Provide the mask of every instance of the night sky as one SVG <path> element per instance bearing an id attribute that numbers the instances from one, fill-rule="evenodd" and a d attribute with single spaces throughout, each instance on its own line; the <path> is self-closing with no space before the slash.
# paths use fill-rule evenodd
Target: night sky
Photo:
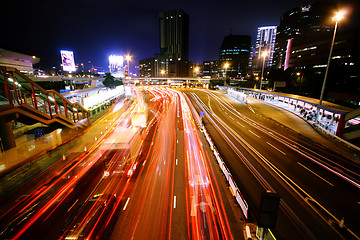
<path id="1" fill-rule="evenodd" d="M 61 1 L 37 0 L 28 1 L 5 0 L 2 4 L 0 18 L 3 25 L 0 41 L 0 48 L 6 49 L 40 57 L 40 62 L 34 67 L 49 68 L 60 64 L 60 49 L 73 50 L 76 64 L 86 63 L 90 60 L 95 66 L 100 66 L 107 70 L 109 54 L 129 54 L 133 56 L 130 72 L 134 71 L 133 65 L 137 65 L 140 59 L 152 57 L 159 52 L 159 39 L 158 16 L 160 11 L 182 8 L 190 16 L 190 46 L 189 55 L 191 61 L 201 64 L 203 60 L 211 60 L 218 59 L 218 51 L 224 37 L 232 31 L 232 35 L 250 35 L 254 44 L 256 39 L 257 27 L 269 25 L 278 25 L 283 13 L 295 7 L 309 4 L 314 1 L 300 0 L 279 0 L 227 1 L 212 0 L 194 1 L 185 0 L 179 1 L 148 1 L 140 0 L 136 1 L 102 0 L 65 0 Z"/>

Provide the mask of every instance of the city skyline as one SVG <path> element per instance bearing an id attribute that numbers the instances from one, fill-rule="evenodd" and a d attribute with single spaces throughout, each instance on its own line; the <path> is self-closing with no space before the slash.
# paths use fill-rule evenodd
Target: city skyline
<path id="1" fill-rule="evenodd" d="M 185 2 L 181 3 L 157 2 L 151 4 L 142 2 L 135 4 L 125 3 L 119 8 L 113 3 L 98 3 L 90 1 L 85 4 L 60 2 L 55 8 L 40 0 L 33 3 L 26 3 L 14 5 L 10 2 L 6 3 L 6 9 L 12 9 L 18 11 L 17 18 L 11 18 L 13 12 L 8 10 L 1 21 L 13 26 L 7 33 L 5 39 L 1 40 L 0 46 L 6 49 L 40 57 L 41 61 L 36 67 L 50 67 L 60 64 L 59 50 L 66 49 L 74 51 L 76 63 L 92 61 L 96 66 L 100 66 L 106 69 L 108 65 L 108 55 L 115 54 L 125 55 L 129 53 L 134 57 L 129 66 L 134 70 L 134 65 L 138 65 L 138 60 L 153 56 L 154 53 L 159 53 L 159 40 L 158 17 L 159 12 L 174 9 L 182 9 L 189 14 L 190 22 L 190 35 L 189 60 L 197 63 L 218 58 L 219 50 L 223 37 L 231 33 L 235 35 L 250 35 L 254 44 L 258 27 L 268 25 L 278 25 L 282 14 L 291 8 L 312 3 L 314 1 L 277 1 L 276 3 L 264 1 L 260 3 L 263 7 L 258 9 L 259 3 L 234 3 L 219 5 L 214 1 L 210 1 L 206 4 Z M 23 24 L 31 15 L 31 24 Z M 239 14 L 240 9 L 245 9 Z M 20 36 L 26 36 L 25 40 Z"/>

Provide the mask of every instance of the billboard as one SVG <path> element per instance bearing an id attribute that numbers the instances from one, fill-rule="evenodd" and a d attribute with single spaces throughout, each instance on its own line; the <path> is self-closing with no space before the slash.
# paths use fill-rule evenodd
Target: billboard
<path id="1" fill-rule="evenodd" d="M 124 57 L 119 55 L 110 55 L 109 58 L 109 68 L 110 72 L 114 77 L 119 78 L 123 78 L 124 76 L 123 67 Z"/>
<path id="2" fill-rule="evenodd" d="M 63 71 L 73 72 L 76 71 L 74 59 L 74 56 L 73 51 L 61 50 L 61 57 L 63 69 Z"/>

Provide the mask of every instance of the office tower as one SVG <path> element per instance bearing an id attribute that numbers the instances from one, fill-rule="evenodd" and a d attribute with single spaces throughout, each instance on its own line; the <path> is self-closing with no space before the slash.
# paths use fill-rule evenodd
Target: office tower
<path id="1" fill-rule="evenodd" d="M 340 9 L 338 4 L 334 2 L 319 1 L 307 6 L 299 7 L 293 9 L 287 12 L 281 17 L 280 24 L 277 29 L 277 33 L 273 65 L 279 69 L 288 70 L 297 76 L 296 81 L 292 83 L 293 89 L 297 89 L 301 94 L 313 97 L 319 97 L 323 82 L 326 69 L 328 69 L 324 98 L 331 101 L 345 104 L 358 106 L 360 93 L 360 83 L 359 79 L 360 71 L 360 53 L 359 42 L 360 38 L 359 11 L 359 2 L 356 0 L 347 2 L 347 7 L 352 10 L 342 20 L 338 22 L 338 26 L 329 65 L 328 60 L 334 34 L 335 21 L 331 21 L 336 12 Z"/>
<path id="2" fill-rule="evenodd" d="M 214 60 L 210 61 L 203 61 L 202 69 L 203 69 L 202 73 L 202 77 L 205 78 L 218 78 L 219 76 L 219 72 L 220 62 L 217 60 Z"/>
<path id="3" fill-rule="evenodd" d="M 257 33 L 256 45 L 255 50 L 255 56 L 254 63 L 255 68 L 262 68 L 263 54 L 266 52 L 264 67 L 271 67 L 272 65 L 274 49 L 275 45 L 276 35 L 277 26 L 265 26 L 263 27 L 259 27 Z"/>
<path id="4" fill-rule="evenodd" d="M 220 73 L 222 73 L 224 77 L 244 77 L 249 71 L 249 65 L 251 46 L 251 37 L 243 35 L 227 35 L 224 39 L 221 45 L 220 50 Z"/>
<path id="5" fill-rule="evenodd" d="M 152 57 L 144 59 L 140 60 L 139 61 L 139 67 L 140 77 L 153 77 L 155 76 L 154 72 L 155 58 Z"/>
<path id="6" fill-rule="evenodd" d="M 333 30 L 333 22 L 330 20 L 336 7 L 335 3 L 329 2 L 317 2 L 311 5 L 297 7 L 283 14 L 280 20 L 280 24 L 277 29 L 277 35 L 275 43 L 275 50 L 274 54 L 273 65 L 277 68 L 287 69 L 289 66 L 290 50 L 294 39 L 299 39 L 300 37 L 305 35 L 308 40 L 317 39 L 327 39 L 331 34 Z"/>
<path id="7" fill-rule="evenodd" d="M 169 70 L 168 75 L 171 76 L 179 76 L 179 77 L 188 75 L 188 71 L 187 67 L 189 51 L 189 16 L 181 9 L 160 12 L 159 17 L 160 46 L 160 53 L 163 57 L 168 58 L 169 64 Z"/>

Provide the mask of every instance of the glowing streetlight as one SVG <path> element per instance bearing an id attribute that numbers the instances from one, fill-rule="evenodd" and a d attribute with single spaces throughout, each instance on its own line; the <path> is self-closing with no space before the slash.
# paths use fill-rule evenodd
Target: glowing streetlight
<path id="1" fill-rule="evenodd" d="M 224 76 L 226 79 L 226 74 L 228 67 L 229 69 L 230 64 L 229 63 L 225 63 L 224 66 L 224 70 L 225 68 L 224 72 Z"/>
<path id="2" fill-rule="evenodd" d="M 263 60 L 262 70 L 261 77 L 260 90 L 261 92 L 263 79 L 263 74 L 264 70 L 265 60 L 268 54 L 268 51 L 264 51 L 262 54 Z"/>
<path id="3" fill-rule="evenodd" d="M 162 76 L 163 75 L 165 74 L 165 70 L 161 70 L 160 72 Z"/>
<path id="4" fill-rule="evenodd" d="M 197 77 L 197 75 L 200 69 L 199 67 L 195 67 L 194 69 L 195 77 Z"/>
<path id="5" fill-rule="evenodd" d="M 337 12 L 333 18 L 331 19 L 336 22 L 335 23 L 334 31 L 332 41 L 328 59 L 327 65 L 324 77 L 321 93 L 319 101 L 319 106 L 321 106 L 323 98 L 326 83 L 329 67 L 334 43 L 337 29 L 338 23 L 341 19 L 342 20 L 345 14 L 346 13 L 342 10 L 338 12 Z M 318 122 L 319 111 L 320 109 L 321 108 L 317 107 L 317 111 L 315 123 L 317 124 Z"/>
<path id="6" fill-rule="evenodd" d="M 127 61 L 128 72 L 128 76 L 130 76 L 129 67 L 129 61 L 131 60 L 131 56 L 128 54 L 129 55 L 125 56 L 125 58 Z"/>

